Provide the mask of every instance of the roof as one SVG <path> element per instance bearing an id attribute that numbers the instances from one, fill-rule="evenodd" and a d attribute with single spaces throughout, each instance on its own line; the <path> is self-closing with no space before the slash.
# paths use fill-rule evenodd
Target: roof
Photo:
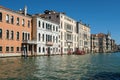
<path id="1" fill-rule="evenodd" d="M 37 18 L 39 18 L 46 21 L 53 23 L 57 25 L 60 25 L 58 24 L 53 21 L 46 19 L 42 17 L 41 16 L 40 14 L 36 15 L 38 14 L 34 15 L 32 15 L 32 17 Z"/>
<path id="2" fill-rule="evenodd" d="M 1 6 L 0 5 L 0 9 L 2 9 L 13 12 L 14 13 L 16 13 L 20 15 L 25 16 L 24 14 L 19 11 L 15 11 L 11 9 Z M 29 14 L 27 14 L 26 17 L 31 17 L 31 15 Z"/>

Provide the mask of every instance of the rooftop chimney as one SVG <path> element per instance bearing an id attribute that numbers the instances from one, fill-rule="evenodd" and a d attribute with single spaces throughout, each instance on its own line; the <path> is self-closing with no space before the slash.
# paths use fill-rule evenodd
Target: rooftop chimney
<path id="1" fill-rule="evenodd" d="M 24 14 L 26 17 L 27 13 L 27 6 L 25 6 L 24 9 Z"/>

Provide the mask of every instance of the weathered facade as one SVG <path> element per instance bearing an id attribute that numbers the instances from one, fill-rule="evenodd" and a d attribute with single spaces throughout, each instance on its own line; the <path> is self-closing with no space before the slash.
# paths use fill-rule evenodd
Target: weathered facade
<path id="1" fill-rule="evenodd" d="M 32 52 L 31 51 L 30 49 L 28 50 L 27 46 L 29 47 L 31 46 L 27 45 L 26 46 L 26 43 L 24 42 L 32 40 L 31 39 L 31 27 L 32 29 L 31 22 L 32 18 L 27 14 L 27 7 L 25 7 L 23 11 L 14 11 L 9 9 L 2 6 L 0 6 L 0 53 L 2 53 L 2 54 L 7 56 L 8 54 L 8 56 L 13 55 L 21 55 L 21 53 L 24 53 L 21 51 L 25 50 L 25 52 L 28 51 Z"/>
<path id="2" fill-rule="evenodd" d="M 90 26 L 85 24 L 84 24 L 80 21 L 81 22 L 77 22 L 77 26 L 78 36 L 78 44 L 79 50 L 83 50 L 87 53 L 91 52 L 90 51 L 90 33 L 91 35 L 90 30 Z"/>
<path id="3" fill-rule="evenodd" d="M 69 52 L 69 53 L 73 53 L 71 52 L 75 51 L 76 48 L 78 48 L 78 37 L 77 30 L 76 21 L 73 19 L 69 17 L 64 13 L 52 11 L 46 10 L 44 14 L 41 15 L 41 17 L 55 22 L 56 23 L 60 25 L 59 31 L 60 29 L 59 36 L 59 41 L 61 44 L 59 46 L 61 54 L 65 54 Z"/>
<path id="4" fill-rule="evenodd" d="M 93 53 L 98 53 L 99 51 L 99 39 L 97 34 L 91 34 L 91 48 L 90 46 L 91 50 L 89 50 Z"/>
<path id="5" fill-rule="evenodd" d="M 112 39 L 110 35 L 111 34 L 98 33 L 100 34 L 91 34 L 91 52 L 94 52 L 96 47 L 95 44 L 99 45 L 97 46 L 97 50 L 99 51 L 96 51 L 100 53 L 109 52 L 115 52 L 116 51 L 116 47 L 115 40 Z"/>
<path id="6" fill-rule="evenodd" d="M 33 15 L 33 20 L 32 24 L 33 22 L 32 36 L 35 41 L 36 39 L 37 45 L 37 49 L 36 47 L 37 51 L 37 55 L 47 55 L 60 54 L 59 44 L 60 46 L 60 44 L 58 40 L 59 36 L 59 25 L 53 22 L 46 20 L 42 18 L 38 15 Z"/>

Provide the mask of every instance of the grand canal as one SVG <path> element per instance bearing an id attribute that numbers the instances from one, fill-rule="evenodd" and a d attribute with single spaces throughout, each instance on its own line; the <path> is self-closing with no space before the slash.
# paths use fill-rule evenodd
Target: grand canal
<path id="1" fill-rule="evenodd" d="M 57 55 L 48 57 L 48 56 L 31 57 L 25 58 L 18 57 L 6 58 L 0 58 L 0 80 L 120 80 L 120 53 L 104 53 L 100 54 L 95 54 L 77 55 L 62 55 L 64 56 Z"/>

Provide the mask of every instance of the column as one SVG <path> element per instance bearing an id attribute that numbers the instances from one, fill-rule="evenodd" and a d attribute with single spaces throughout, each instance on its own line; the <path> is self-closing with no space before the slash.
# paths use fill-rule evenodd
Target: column
<path id="1" fill-rule="evenodd" d="M 27 56 L 29 53 L 29 43 L 27 46 Z"/>
<path id="2" fill-rule="evenodd" d="M 32 45 L 32 53 L 34 56 L 34 45 Z"/>

